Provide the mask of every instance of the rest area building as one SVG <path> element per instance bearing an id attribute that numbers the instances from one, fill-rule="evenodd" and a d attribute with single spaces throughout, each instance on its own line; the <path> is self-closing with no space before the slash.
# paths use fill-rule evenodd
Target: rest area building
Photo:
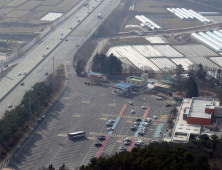
<path id="1" fill-rule="evenodd" d="M 141 91 L 142 90 L 147 88 L 148 82 L 148 74 L 146 73 L 141 74 L 141 77 L 139 77 L 131 76 L 126 78 L 126 83 L 131 84 L 132 84 L 134 88 L 133 90 Z"/>

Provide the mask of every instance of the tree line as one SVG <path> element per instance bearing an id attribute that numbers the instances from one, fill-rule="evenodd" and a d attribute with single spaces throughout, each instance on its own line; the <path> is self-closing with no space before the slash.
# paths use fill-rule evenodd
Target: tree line
<path id="1" fill-rule="evenodd" d="M 189 67 L 188 71 L 185 72 L 185 71 L 182 65 L 177 65 L 175 70 L 172 72 L 165 73 L 171 75 L 175 77 L 175 81 L 171 84 L 174 88 L 178 89 L 179 93 L 180 93 L 185 90 L 187 97 L 191 98 L 192 97 L 196 97 L 199 95 L 199 91 L 198 86 L 201 88 L 207 89 L 211 89 L 211 91 L 213 91 L 219 96 L 216 96 L 222 100 L 222 72 L 220 68 L 217 70 L 211 70 L 206 67 L 204 68 L 202 64 L 194 64 L 190 66 Z"/>
<path id="2" fill-rule="evenodd" d="M 6 110 L 3 116 L 0 120 L 0 160 L 7 156 L 9 152 L 18 142 L 23 136 L 31 127 L 33 123 L 30 126 L 30 122 L 29 97 L 31 100 L 31 123 L 36 121 L 40 115 L 48 105 L 53 97 L 53 93 L 58 91 L 61 89 L 63 82 L 66 78 L 63 76 L 56 76 L 50 75 L 45 82 L 36 83 L 33 87 L 26 91 L 26 92 L 20 104 L 16 106 L 15 107 L 15 108 L 9 111 Z"/>
<path id="3" fill-rule="evenodd" d="M 115 170 L 119 169 L 124 170 L 164 170 L 211 170 L 218 170 L 222 168 L 222 166 L 220 163 L 222 151 L 222 139 L 215 135 L 210 136 L 205 134 L 195 139 L 191 139 L 189 142 L 184 144 L 180 143 L 165 142 L 157 143 L 152 143 L 143 147 L 144 148 L 134 147 L 130 152 L 126 151 L 121 153 L 116 153 L 111 156 L 101 156 L 98 158 L 92 158 L 87 165 L 83 165 L 78 168 L 80 170 Z M 38 170 L 55 170 L 51 164 L 48 168 L 44 167 Z M 65 167 L 65 165 L 62 166 Z"/>
<path id="4" fill-rule="evenodd" d="M 42 83 L 36 83 L 30 90 L 26 92 L 20 104 L 13 109 L 9 111 L 5 111 L 4 115 L 2 119 L 0 119 L 0 159 L 3 159 L 11 149 L 12 148 L 16 145 L 19 140 L 23 135 L 29 128 L 30 115 L 29 110 L 29 94 L 30 92 L 31 102 L 31 121 L 34 121 L 39 115 L 42 111 L 42 109 L 46 107 L 47 106 L 51 96 L 53 89 L 52 85 L 41 82 Z"/>
<path id="5" fill-rule="evenodd" d="M 104 74 L 115 75 L 121 75 L 122 73 L 122 62 L 115 56 L 111 53 L 107 58 L 105 54 L 98 54 L 98 53 L 94 56 L 92 64 L 92 70 L 95 72 L 99 72 Z"/>

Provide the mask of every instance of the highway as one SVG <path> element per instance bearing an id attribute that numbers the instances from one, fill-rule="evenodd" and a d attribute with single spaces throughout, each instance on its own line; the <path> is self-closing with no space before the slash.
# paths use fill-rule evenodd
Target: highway
<path id="1" fill-rule="evenodd" d="M 163 136 L 160 132 L 165 128 L 165 123 L 167 120 L 170 108 L 164 108 L 166 101 L 157 101 L 153 95 L 147 93 L 141 94 L 132 93 L 129 97 L 120 97 L 115 95 L 111 95 L 112 85 L 122 80 L 115 80 L 110 79 L 108 83 L 104 83 L 93 87 L 84 85 L 88 78 L 80 78 L 76 76 L 72 66 L 73 57 L 77 50 L 76 45 L 81 46 L 91 35 L 96 28 L 101 24 L 102 20 L 97 18 L 97 13 L 102 13 L 105 19 L 118 4 L 120 0 L 113 0 L 112 2 L 108 1 L 103 1 L 72 33 L 68 35 L 68 41 L 62 41 L 60 45 L 33 71 L 24 80 L 25 86 L 17 86 L 1 103 L 7 106 L 9 102 L 13 103 L 13 106 L 19 103 L 25 90 L 29 89 L 32 85 L 45 79 L 45 72 L 52 73 L 53 56 L 56 67 L 62 62 L 66 65 L 67 83 L 61 95 L 47 112 L 45 120 L 36 125 L 30 133 L 21 144 L 17 148 L 13 154 L 6 168 L 16 170 L 36 170 L 44 165 L 47 166 L 51 163 L 57 170 L 64 162 L 69 168 L 74 169 L 83 164 L 87 164 L 92 157 L 106 155 L 111 155 L 118 151 L 118 147 L 123 146 L 122 140 L 126 137 L 134 138 L 132 144 L 126 148 L 130 151 L 134 146 L 135 139 L 142 139 L 145 143 L 149 143 L 153 139 L 161 140 Z M 153 118 L 154 115 L 158 117 L 158 120 L 154 120 L 145 136 L 138 136 L 138 131 L 131 131 L 130 128 L 135 119 L 139 118 L 143 119 L 147 117 Z M 68 140 L 67 133 L 78 131 L 82 130 L 86 132 L 86 138 L 82 138 L 77 140 Z M 108 119 L 115 119 L 115 124 L 114 131 L 108 132 L 105 125 Z M 107 139 L 103 142 L 103 146 L 99 148 L 94 146 L 95 142 L 98 142 L 97 137 L 100 134 L 104 134 Z M 149 106 L 146 110 L 139 108 L 143 105 Z M 133 106 L 127 104 L 129 100 L 133 102 Z M 55 41 L 62 35 L 57 34 Z M 137 113 L 131 114 L 133 108 Z M 42 51 L 37 55 L 41 57 Z M 76 23 L 76 19 L 74 15 L 74 23 Z M 25 61 L 26 57 L 18 66 Z M 17 69 L 14 74 L 17 76 Z M 85 12 L 89 9 L 85 8 Z M 66 31 L 62 30 L 63 34 Z M 50 49 L 52 44 L 49 45 Z"/>
<path id="2" fill-rule="evenodd" d="M 8 104 L 12 104 L 12 109 L 19 104 L 26 90 L 28 90 L 32 85 L 45 79 L 45 72 L 52 73 L 53 61 L 53 56 L 54 58 L 55 66 L 57 66 L 68 56 L 73 56 L 77 51 L 76 47 L 77 43 L 79 47 L 89 38 L 97 27 L 102 23 L 103 19 L 97 19 L 97 13 L 103 13 L 104 18 L 109 15 L 109 13 L 119 4 L 108 1 L 102 2 L 91 0 L 89 3 L 89 7 L 85 7 L 83 6 L 65 21 L 57 27 L 50 33 L 39 42 L 21 59 L 17 61 L 18 65 L 13 68 L 6 76 L 6 77 L 1 80 L 0 87 L 1 91 L 0 96 L 1 99 L 10 90 L 17 84 L 19 85 L 7 96 L 1 101 L 0 106 L 1 107 L 0 114 L 2 116 L 7 108 Z M 20 86 L 19 83 L 24 77 L 23 73 L 24 71 L 28 74 L 37 64 L 42 62 L 42 64 L 35 69 L 33 73 L 25 76 L 24 86 Z M 66 36 L 71 32 L 70 27 L 76 28 L 68 38 L 68 41 L 64 41 Z M 43 53 L 47 56 L 46 58 L 42 57 Z M 110 8 L 110 4 L 113 4 L 113 8 Z M 22 76 L 18 76 L 19 72 L 21 72 Z M 63 38 L 62 42 L 58 39 Z M 48 45 L 49 49 L 45 49 Z M 51 49 L 56 48 L 56 51 Z M 83 21 L 79 23 L 78 20 Z M 96 10 L 93 13 L 92 10 Z M 89 10 L 90 14 L 87 13 Z M 67 61 L 71 64 L 72 62 Z M 87 20 L 82 20 L 85 18 Z"/>

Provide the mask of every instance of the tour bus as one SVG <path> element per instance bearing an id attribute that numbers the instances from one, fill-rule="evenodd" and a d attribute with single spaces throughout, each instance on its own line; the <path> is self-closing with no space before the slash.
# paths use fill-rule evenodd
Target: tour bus
<path id="1" fill-rule="evenodd" d="M 72 139 L 83 137 L 85 137 L 85 131 L 77 131 L 79 132 L 69 133 L 68 136 L 71 140 Z"/>

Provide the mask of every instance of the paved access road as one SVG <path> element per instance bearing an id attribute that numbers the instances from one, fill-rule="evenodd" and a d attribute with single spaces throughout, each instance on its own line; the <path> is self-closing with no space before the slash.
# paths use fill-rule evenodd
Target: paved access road
<path id="1" fill-rule="evenodd" d="M 1 98 L 20 81 L 25 75 L 17 76 L 20 71 L 22 75 L 24 71 L 28 74 L 31 69 L 38 63 L 44 59 L 44 61 L 30 74 L 22 81 L 26 85 L 22 86 L 18 85 L 0 104 L 1 109 L 0 114 L 2 116 L 7 108 L 8 104 L 12 104 L 13 107 L 19 104 L 26 90 L 28 90 L 32 85 L 45 79 L 45 72 L 52 73 L 53 67 L 53 56 L 54 58 L 55 67 L 59 65 L 66 57 L 73 57 L 77 50 L 76 45 L 78 44 L 79 47 L 91 36 L 94 31 L 119 3 L 118 1 L 112 2 L 108 1 L 104 1 L 100 2 L 98 1 L 90 0 L 88 8 L 83 6 L 78 10 L 69 18 L 60 25 L 53 30 L 53 32 L 48 35 L 35 45 L 22 59 L 18 61 L 18 65 L 8 73 L 6 77 L 1 80 L 0 87 L 1 94 L 0 97 Z M 102 13 L 104 17 L 102 20 L 97 18 L 98 13 Z M 69 35 L 70 30 L 70 27 L 76 27 Z M 61 44 L 54 50 L 52 50 L 59 42 Z M 46 58 L 42 57 L 42 54 L 49 54 Z M 65 64 L 70 64 L 73 62 L 70 60 Z M 58 39 L 63 38 L 62 42 Z M 50 47 L 47 51 L 46 46 Z M 65 41 L 66 38 L 69 41 Z M 80 20 L 80 23 L 77 21 Z M 90 12 L 88 15 L 88 11 Z M 61 37 L 61 33 L 63 34 Z M 68 37 L 65 36 L 68 35 Z"/>

